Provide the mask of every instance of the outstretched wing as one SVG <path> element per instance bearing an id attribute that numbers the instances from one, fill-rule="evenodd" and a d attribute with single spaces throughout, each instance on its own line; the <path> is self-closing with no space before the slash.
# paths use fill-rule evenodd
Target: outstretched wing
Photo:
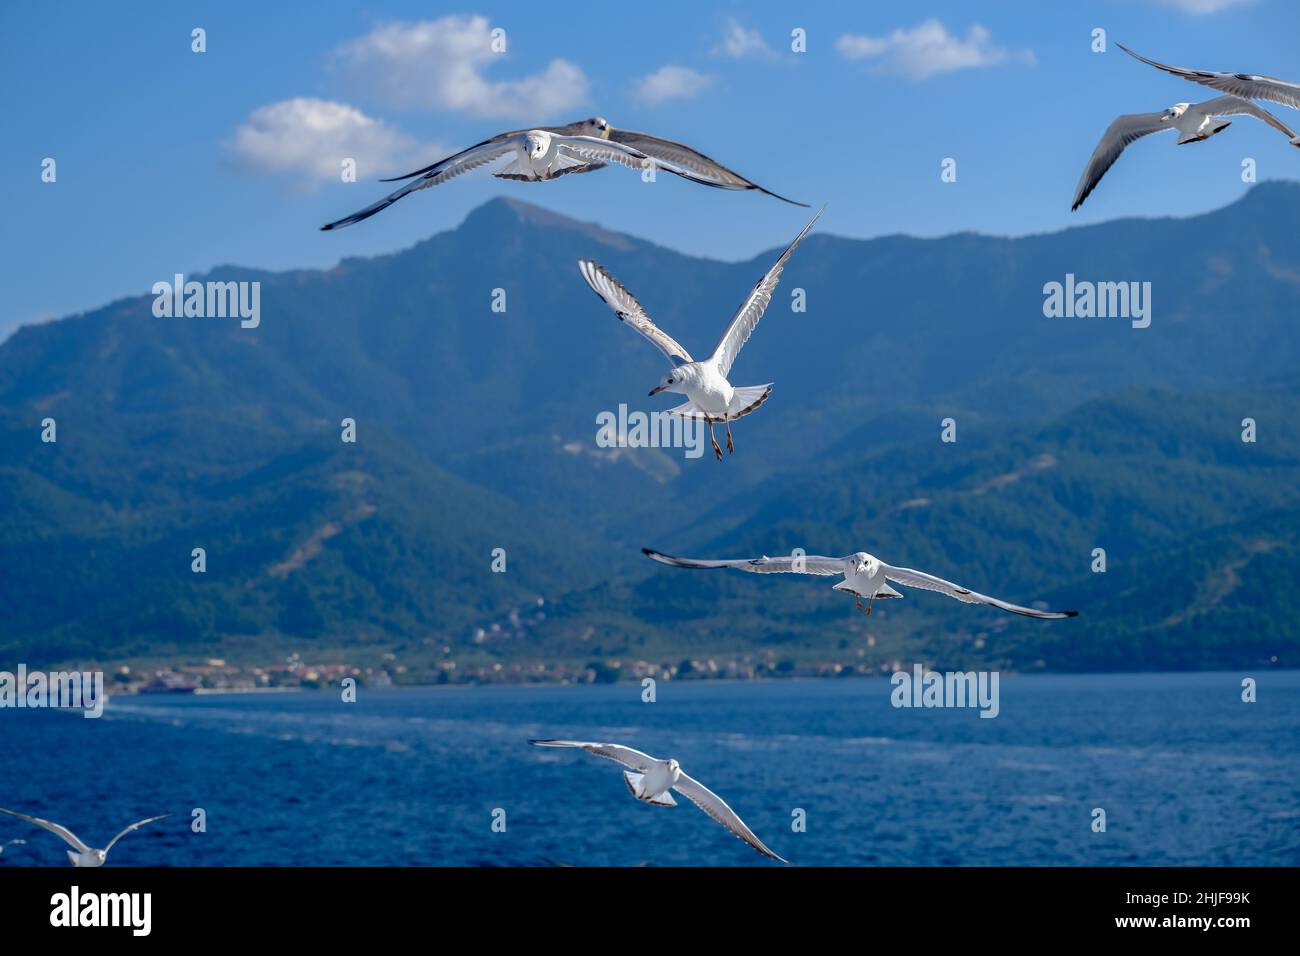
<path id="1" fill-rule="evenodd" d="M 886 565 L 883 570 L 887 579 L 906 586 L 934 591 L 966 603 L 990 605 L 1012 613 L 1043 619 L 1060 619 L 1077 616 L 1075 611 L 1058 612 L 1037 610 L 1009 603 L 965 588 L 952 582 L 912 569 L 895 567 Z"/>
<path id="2" fill-rule="evenodd" d="M 1258 118 L 1293 140 L 1296 136 L 1295 132 L 1283 123 L 1273 114 L 1249 100 L 1235 95 L 1225 95 L 1197 105 L 1208 114 L 1213 116 L 1246 114 Z"/>
<path id="3" fill-rule="evenodd" d="M 659 349 L 675 365 L 692 362 L 690 354 L 673 338 L 654 324 L 631 293 L 601 266 L 591 260 L 579 260 L 579 269 L 583 277 L 600 298 L 618 315 L 620 319 L 640 333 Z"/>
<path id="4" fill-rule="evenodd" d="M 652 757 L 632 748 L 617 744 L 609 743 L 546 739 L 531 739 L 530 744 L 542 747 L 582 749 L 589 753 L 606 758 L 636 772 L 645 773 L 658 762 Z"/>
<path id="5" fill-rule="evenodd" d="M 814 555 L 771 558 L 765 556 L 747 559 L 693 559 L 670 556 L 647 548 L 642 548 L 643 553 L 661 563 L 677 567 L 696 569 L 732 568 L 757 573 L 798 573 L 827 576 L 844 574 L 847 559 Z"/>
<path id="6" fill-rule="evenodd" d="M 766 847 L 727 803 L 700 782 L 683 772 L 672 788 L 690 800 L 713 819 L 761 854 L 783 863 L 788 862 Z"/>
<path id="7" fill-rule="evenodd" d="M 440 184 L 514 151 L 516 140 L 512 137 L 503 139 L 498 137 L 484 142 L 416 172 L 397 179 L 409 179 L 418 177 L 377 202 L 351 215 L 321 227 L 323 232 L 347 226 L 371 217 L 412 192 Z"/>
<path id="8" fill-rule="evenodd" d="M 39 818 L 18 812 L 0 808 L 0 812 L 21 819 L 45 829 L 58 836 L 80 853 L 89 852 L 89 847 L 67 828 L 55 823 Z"/>
<path id="9" fill-rule="evenodd" d="M 1261 99 L 1280 103 L 1300 110 L 1300 84 L 1262 75 L 1197 70 L 1171 66 L 1142 56 L 1120 44 L 1116 44 L 1125 52 L 1144 63 L 1189 81 L 1226 93 L 1250 99 Z"/>
<path id="10" fill-rule="evenodd" d="M 754 330 L 769 304 L 784 268 L 794 250 L 826 209 L 824 205 L 785 250 L 759 281 L 733 317 L 715 348 L 713 359 L 724 377 L 728 374 L 737 355 Z"/>
<path id="11" fill-rule="evenodd" d="M 758 185 L 700 152 L 680 143 L 632 130 L 610 129 L 609 140 L 636 148 L 655 159 L 663 161 L 667 164 L 664 168 L 679 175 L 685 170 L 695 174 L 692 180 L 719 188 L 741 190 L 755 190 L 789 203 L 807 208 L 808 204 L 801 203 L 776 194 Z"/>
<path id="12" fill-rule="evenodd" d="M 1077 210 L 1128 145 L 1144 136 L 1173 127 L 1162 119 L 1163 113 L 1123 114 L 1110 124 L 1092 154 L 1079 180 L 1071 210 Z"/>
<path id="13" fill-rule="evenodd" d="M 666 160 L 649 156 L 638 149 L 625 144 L 586 135 L 573 135 L 554 138 L 558 149 L 587 163 L 616 163 L 639 171 L 648 167 L 665 170 L 688 180 L 705 185 L 717 185 L 705 178 Z"/>
<path id="14" fill-rule="evenodd" d="M 117 834 L 108 844 L 104 850 L 105 854 L 125 835 L 148 824 L 165 818 L 171 814 L 164 814 L 139 821 L 130 825 Z"/>

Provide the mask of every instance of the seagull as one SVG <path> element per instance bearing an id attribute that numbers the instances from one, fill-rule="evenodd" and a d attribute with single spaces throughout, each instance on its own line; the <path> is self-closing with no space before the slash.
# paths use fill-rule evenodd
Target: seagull
<path id="1" fill-rule="evenodd" d="M 707 422 L 716 459 L 722 461 L 722 451 L 713 433 L 714 423 L 726 422 L 728 452 L 735 453 L 730 423 L 754 411 L 768 399 L 773 383 L 755 386 L 733 387 L 727 378 L 735 358 L 754 330 L 769 304 L 784 268 L 792 253 L 824 211 L 824 205 L 759 281 L 734 315 L 712 354 L 702 361 L 695 361 L 686 350 L 669 335 L 656 326 L 630 292 L 601 266 L 590 260 L 579 260 L 579 269 L 583 277 L 600 298 L 624 321 L 654 344 L 675 366 L 648 395 L 668 391 L 686 395 L 691 400 L 669 410 L 669 414 Z"/>
<path id="2" fill-rule="evenodd" d="M 17 845 L 26 845 L 27 841 L 22 839 L 13 839 L 0 844 L 0 857 L 4 854 L 5 849 L 10 846 Z"/>
<path id="3" fill-rule="evenodd" d="M 1091 156 L 1076 189 L 1072 210 L 1077 210 L 1128 145 L 1140 138 L 1153 133 L 1175 129 L 1179 131 L 1178 145 L 1205 140 L 1223 131 L 1232 123 L 1218 118 L 1227 115 L 1249 114 L 1256 117 L 1288 136 L 1292 144 L 1300 147 L 1300 137 L 1270 113 L 1249 100 L 1233 95 L 1226 95 L 1197 104 L 1177 103 L 1162 112 L 1122 115 L 1110 124 Z"/>
<path id="4" fill-rule="evenodd" d="M 22 813 L 0 808 L 0 813 L 8 814 L 43 828 L 57 835 L 78 852 L 67 851 L 67 855 L 74 867 L 98 867 L 103 865 L 110 850 L 123 836 L 150 823 L 165 818 L 168 814 L 148 818 L 132 824 L 117 834 L 104 849 L 91 849 L 67 828 L 52 822 Z"/>
<path id="5" fill-rule="evenodd" d="M 1164 64 L 1139 55 L 1121 44 L 1116 45 L 1135 58 L 1156 68 L 1195 83 L 1226 93 L 1249 99 L 1260 99 L 1276 102 L 1300 110 L 1300 84 L 1262 75 L 1187 69 Z"/>
<path id="6" fill-rule="evenodd" d="M 321 227 L 323 232 L 344 227 L 371 217 L 412 192 L 440 184 L 494 160 L 513 154 L 511 162 L 493 175 L 499 178 L 530 182 L 552 180 L 566 174 L 591 172 L 612 162 L 636 169 L 645 169 L 649 163 L 659 166 L 686 178 L 704 182 L 702 178 L 663 161 L 655 161 L 636 148 L 587 135 L 570 135 L 542 128 L 502 134 L 410 174 L 381 181 L 412 180 L 375 203 L 351 215 Z"/>
<path id="7" fill-rule="evenodd" d="M 659 806 L 677 806 L 669 790 L 674 790 L 694 803 L 713 819 L 761 854 L 783 863 L 788 862 L 766 847 L 730 807 L 723 800 L 702 784 L 683 772 L 677 759 L 661 760 L 629 747 L 618 744 L 545 739 L 534 739 L 529 742 L 539 747 L 576 748 L 612 760 L 627 768 L 623 774 L 627 787 L 637 800 Z"/>
<path id="8" fill-rule="evenodd" d="M 860 551 L 844 557 L 805 555 L 776 558 L 698 560 L 671 556 L 643 547 L 643 553 L 655 560 L 675 567 L 698 569 L 733 568 L 756 573 L 800 573 L 825 576 L 843 575 L 846 579 L 834 585 L 834 589 L 854 594 L 857 609 L 870 615 L 873 600 L 903 598 L 902 594 L 889 585 L 890 581 L 909 587 L 935 591 L 965 603 L 990 605 L 1012 613 L 1042 619 L 1060 619 L 1078 616 L 1076 611 L 1041 611 L 1009 603 L 968 589 L 954 583 L 917 570 L 888 565 L 873 555 Z"/>

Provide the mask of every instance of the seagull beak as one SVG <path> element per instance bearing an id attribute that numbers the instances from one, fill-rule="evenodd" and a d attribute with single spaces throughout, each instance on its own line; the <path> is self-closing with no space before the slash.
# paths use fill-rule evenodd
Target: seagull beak
<path id="1" fill-rule="evenodd" d="M 648 394 L 648 396 L 653 396 L 657 394 L 666 390 L 666 386 L 660 385 L 651 390 Z"/>

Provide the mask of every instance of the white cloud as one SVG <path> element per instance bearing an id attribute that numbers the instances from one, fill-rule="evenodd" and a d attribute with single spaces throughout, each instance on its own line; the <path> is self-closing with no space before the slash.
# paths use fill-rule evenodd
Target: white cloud
<path id="1" fill-rule="evenodd" d="M 635 82 L 634 95 L 643 102 L 652 105 L 656 105 L 672 100 L 693 98 L 706 90 L 713 82 L 713 77 L 682 66 L 666 65 Z"/>
<path id="2" fill-rule="evenodd" d="M 386 23 L 335 50 L 335 60 L 349 78 L 388 105 L 405 108 L 432 108 L 462 112 L 482 117 L 523 117 L 535 123 L 586 102 L 589 86 L 587 77 L 579 67 L 563 59 L 553 59 L 542 72 L 514 80 L 491 81 L 483 75 L 492 67 L 506 62 L 507 54 L 493 52 L 490 24 L 486 17 L 450 15 L 433 21 Z M 509 50 L 513 39 L 506 35 Z"/>
<path id="3" fill-rule="evenodd" d="M 1147 0 L 1147 2 L 1162 6 L 1173 8 L 1185 13 L 1198 16 L 1217 13 L 1230 8 L 1240 6 L 1252 5 L 1256 0 Z"/>
<path id="4" fill-rule="evenodd" d="M 776 54 L 767 44 L 757 29 L 744 27 L 736 18 L 730 17 L 727 22 L 722 40 L 712 50 L 713 55 L 737 59 L 758 57 L 763 58 L 773 58 Z"/>
<path id="5" fill-rule="evenodd" d="M 964 39 L 950 33 L 939 20 L 931 18 L 910 29 L 897 29 L 886 36 L 842 35 L 836 41 L 835 48 L 844 58 L 878 60 L 881 72 L 897 73 L 916 79 L 922 79 L 938 74 L 963 69 L 993 66 L 1011 62 L 1019 62 L 1032 65 L 1036 60 L 1031 50 L 1011 51 L 995 45 L 988 30 L 980 25 L 971 26 Z"/>
<path id="6" fill-rule="evenodd" d="M 225 145 L 241 167 L 249 171 L 293 175 L 301 178 L 303 188 L 311 188 L 325 181 L 339 181 L 344 158 L 356 159 L 358 179 L 393 172 L 408 172 L 407 165 L 425 165 L 437 148 L 424 147 L 400 131 L 345 104 L 313 98 L 296 98 L 267 105 L 253 111 Z"/>

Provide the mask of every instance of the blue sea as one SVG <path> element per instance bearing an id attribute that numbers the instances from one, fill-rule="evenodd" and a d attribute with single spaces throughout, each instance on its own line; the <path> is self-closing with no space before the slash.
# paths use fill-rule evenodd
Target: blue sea
<path id="1" fill-rule="evenodd" d="M 557 737 L 624 742 L 655 755 L 678 757 L 684 769 L 720 794 L 772 849 L 799 865 L 1300 865 L 1300 672 L 1002 677 L 999 717 L 982 720 L 975 709 L 895 709 L 887 679 L 659 683 L 656 702 L 642 703 L 640 685 L 360 689 L 357 703 L 343 703 L 335 690 L 276 695 L 114 697 L 98 721 L 59 711 L 0 710 L 4 757 L 0 805 L 59 821 L 96 847 L 137 818 L 170 811 L 176 816 L 126 836 L 112 851 L 108 865 L 577 865 L 770 865 L 686 801 L 667 809 L 638 803 L 628 794 L 616 765 L 578 751 L 539 750 L 528 738 Z M 67 864 L 61 840 L 17 820 L 0 816 L 0 840 L 28 838 L 0 855 L 0 866 Z M 1242 676 L 1258 679 L 1258 703 L 1240 701 Z M 206 812 L 206 833 L 191 832 L 193 809 Z M 1093 808 L 1106 811 L 1106 832 L 1092 831 Z"/>

